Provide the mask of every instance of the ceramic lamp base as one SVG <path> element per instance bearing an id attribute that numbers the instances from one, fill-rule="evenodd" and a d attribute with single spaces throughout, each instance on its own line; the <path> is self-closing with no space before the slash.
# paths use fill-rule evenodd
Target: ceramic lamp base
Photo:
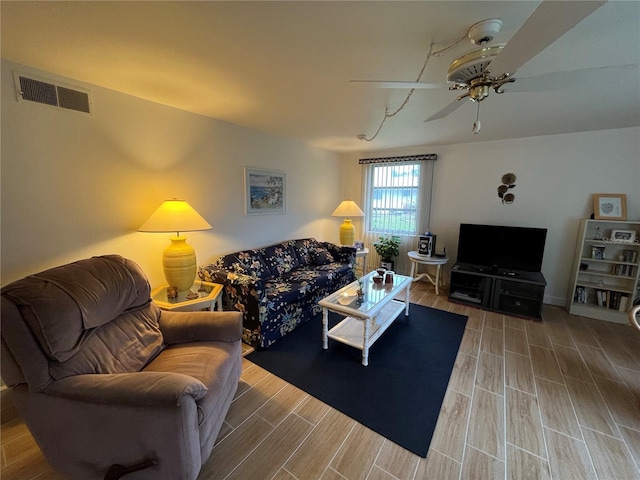
<path id="1" fill-rule="evenodd" d="M 340 244 L 343 245 L 352 246 L 355 241 L 355 228 L 350 219 L 344 219 L 344 222 L 340 225 L 339 238 Z"/>
<path id="2" fill-rule="evenodd" d="M 186 291 L 191 287 L 194 281 L 196 273 L 196 258 L 195 251 L 192 246 L 188 245 L 185 237 L 171 237 L 171 244 L 163 251 L 162 264 L 165 278 L 169 286 L 177 287 L 178 291 Z"/>

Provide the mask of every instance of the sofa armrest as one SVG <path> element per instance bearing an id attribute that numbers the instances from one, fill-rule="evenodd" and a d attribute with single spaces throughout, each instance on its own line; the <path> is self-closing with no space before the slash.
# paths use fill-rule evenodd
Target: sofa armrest
<path id="1" fill-rule="evenodd" d="M 212 264 L 200 267 L 197 275 L 203 280 L 224 285 L 223 294 L 223 305 L 225 310 L 234 310 L 243 313 L 243 336 L 245 343 L 255 346 L 256 340 L 260 330 L 261 311 L 266 311 L 264 304 L 266 303 L 265 284 L 263 280 L 244 274 L 232 272 Z"/>
<path id="2" fill-rule="evenodd" d="M 199 267 L 198 271 L 198 275 L 201 280 L 224 285 L 225 287 L 230 286 L 240 290 L 239 294 L 252 296 L 259 300 L 262 296 L 264 291 L 264 280 L 241 273 L 233 272 L 213 264 Z"/>
<path id="3" fill-rule="evenodd" d="M 176 373 L 154 372 L 135 372 L 116 374 L 88 374 L 71 376 L 50 383 L 42 393 L 71 400 L 97 404 L 135 406 L 180 406 L 186 396 L 196 401 L 204 397 L 208 389 L 203 383 L 196 379 L 187 375 Z"/>
<path id="4" fill-rule="evenodd" d="M 326 248 L 331 254 L 337 262 L 355 265 L 355 258 L 357 250 L 355 247 L 345 246 L 341 246 L 334 244 L 330 242 L 319 242 L 319 244 Z"/>
<path id="5" fill-rule="evenodd" d="M 159 322 L 160 329 L 167 344 L 175 344 L 202 341 L 216 341 L 233 342 L 242 340 L 242 313 L 233 311 L 223 312 L 210 312 L 204 311 L 186 312 L 162 311 Z"/>

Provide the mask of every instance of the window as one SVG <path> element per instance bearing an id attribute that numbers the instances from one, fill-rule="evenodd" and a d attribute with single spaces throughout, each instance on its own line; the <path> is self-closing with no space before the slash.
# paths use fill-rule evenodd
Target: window
<path id="1" fill-rule="evenodd" d="M 423 156 L 407 157 L 407 161 L 398 161 L 397 157 L 390 160 L 380 159 L 376 162 L 372 160 L 365 167 L 365 197 L 364 201 L 366 218 L 366 227 L 367 233 L 383 235 L 415 236 L 427 230 L 429 217 L 433 163 L 424 161 Z"/>
<path id="2" fill-rule="evenodd" d="M 414 235 L 417 231 L 417 211 L 419 191 L 420 164 L 393 164 L 391 165 L 373 165 L 370 209 L 367 216 L 368 222 L 368 230 L 378 232 L 393 234 L 403 234 Z"/>

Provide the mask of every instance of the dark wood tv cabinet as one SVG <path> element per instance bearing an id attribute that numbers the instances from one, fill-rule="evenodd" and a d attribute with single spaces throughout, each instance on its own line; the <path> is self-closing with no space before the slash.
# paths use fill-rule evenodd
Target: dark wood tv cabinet
<path id="1" fill-rule="evenodd" d="M 491 311 L 530 318 L 541 319 L 542 307 L 546 282 L 541 272 L 512 271 L 503 269 L 494 269 L 486 267 L 461 263 L 457 263 L 452 267 L 451 274 L 449 301 L 459 303 Z"/>

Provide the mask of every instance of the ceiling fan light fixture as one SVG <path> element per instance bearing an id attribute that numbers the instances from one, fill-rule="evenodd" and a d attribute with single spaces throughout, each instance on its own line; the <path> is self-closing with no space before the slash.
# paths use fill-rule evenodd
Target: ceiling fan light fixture
<path id="1" fill-rule="evenodd" d="M 483 45 L 491 42 L 499 32 L 503 24 L 502 20 L 498 18 L 489 19 L 483 20 L 471 26 L 468 32 L 468 36 L 471 42 L 475 45 Z"/>
<path id="2" fill-rule="evenodd" d="M 480 102 L 489 95 L 490 90 L 489 86 L 485 84 L 482 84 L 477 86 L 472 86 L 469 91 L 470 95 L 470 99 L 475 102 Z"/>
<path id="3" fill-rule="evenodd" d="M 496 46 L 487 47 L 471 51 L 456 58 L 450 65 L 447 74 L 447 82 L 468 86 L 472 79 L 482 76 L 490 63 L 503 49 L 505 45 L 494 45 Z"/>

